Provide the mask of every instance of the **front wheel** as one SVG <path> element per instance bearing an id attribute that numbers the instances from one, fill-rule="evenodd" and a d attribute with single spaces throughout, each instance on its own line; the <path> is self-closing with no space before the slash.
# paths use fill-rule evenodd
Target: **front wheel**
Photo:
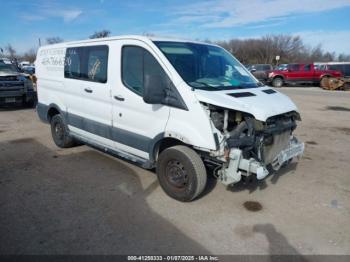
<path id="1" fill-rule="evenodd" d="M 51 131 L 52 137 L 55 143 L 58 147 L 65 148 L 73 147 L 75 144 L 74 139 L 69 135 L 68 128 L 64 122 L 62 116 L 59 114 L 57 114 L 52 117 L 51 122 Z"/>
<path id="2" fill-rule="evenodd" d="M 178 146 L 170 147 L 162 152 L 159 157 L 156 170 L 159 182 L 166 194 L 175 199 L 184 202 L 188 202 L 193 200 L 202 193 L 206 185 L 207 179 L 206 169 L 202 160 L 194 150 L 185 146 L 180 145 Z"/>
<path id="3" fill-rule="evenodd" d="M 272 83 L 273 87 L 282 87 L 283 85 L 283 79 L 279 77 L 277 77 L 273 79 Z"/>

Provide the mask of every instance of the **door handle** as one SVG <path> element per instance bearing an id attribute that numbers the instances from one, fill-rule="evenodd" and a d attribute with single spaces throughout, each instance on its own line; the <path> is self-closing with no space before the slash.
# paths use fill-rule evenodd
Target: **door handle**
<path id="1" fill-rule="evenodd" d="M 84 91 L 88 93 L 92 93 L 94 91 L 91 89 L 85 88 Z"/>
<path id="2" fill-rule="evenodd" d="M 115 95 L 114 98 L 115 99 L 120 101 L 124 101 L 125 99 L 123 97 Z"/>

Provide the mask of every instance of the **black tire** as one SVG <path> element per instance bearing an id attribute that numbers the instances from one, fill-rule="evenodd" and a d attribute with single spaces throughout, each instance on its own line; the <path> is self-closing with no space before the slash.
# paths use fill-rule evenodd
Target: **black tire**
<path id="1" fill-rule="evenodd" d="M 33 99 L 31 99 L 27 101 L 22 102 L 24 103 L 22 104 L 26 107 L 30 108 L 34 108 L 36 103 L 35 102 Z"/>
<path id="2" fill-rule="evenodd" d="M 68 128 L 65 123 L 61 115 L 57 114 L 52 117 L 50 124 L 51 122 L 51 131 L 52 137 L 56 145 L 61 148 L 67 148 L 75 146 L 75 142 L 73 138 L 69 135 Z"/>
<path id="3" fill-rule="evenodd" d="M 190 148 L 182 145 L 171 147 L 163 151 L 158 158 L 156 171 L 160 185 L 167 195 L 179 201 L 186 202 L 192 201 L 202 193 L 206 185 L 207 177 L 206 169 L 202 160 L 196 152 Z"/>
<path id="4" fill-rule="evenodd" d="M 272 83 L 273 87 L 277 87 L 278 88 L 283 86 L 283 79 L 281 77 L 277 77 L 273 79 Z"/>

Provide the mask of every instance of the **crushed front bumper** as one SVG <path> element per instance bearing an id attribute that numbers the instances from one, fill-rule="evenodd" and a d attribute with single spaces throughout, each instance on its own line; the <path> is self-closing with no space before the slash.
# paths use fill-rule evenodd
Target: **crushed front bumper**
<path id="1" fill-rule="evenodd" d="M 231 149 L 229 156 L 229 161 L 218 171 L 219 179 L 223 184 L 228 185 L 236 183 L 240 181 L 243 176 L 249 176 L 255 174 L 258 180 L 265 178 L 269 173 L 264 163 L 259 162 L 252 158 L 250 159 L 244 159 L 242 155 L 242 151 L 239 149 Z M 274 159 L 271 165 L 274 170 L 280 169 L 283 164 L 288 163 L 292 159 L 296 157 L 301 157 L 304 151 L 304 143 L 299 143 L 295 137 L 290 139 L 288 147 L 280 152 Z"/>
<path id="2" fill-rule="evenodd" d="M 295 137 L 293 137 L 290 141 L 289 145 L 286 149 L 281 151 L 274 159 L 271 164 L 272 168 L 275 170 L 279 170 L 283 164 L 287 162 L 295 157 L 301 157 L 303 154 L 305 146 L 304 143 L 299 143 Z"/>

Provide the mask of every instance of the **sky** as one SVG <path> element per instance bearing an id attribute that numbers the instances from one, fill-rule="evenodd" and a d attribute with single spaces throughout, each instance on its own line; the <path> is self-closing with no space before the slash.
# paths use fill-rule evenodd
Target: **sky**
<path id="1" fill-rule="evenodd" d="M 350 54 L 350 0 L 224 0 L 134 0 L 130 1 L 120 0 L 0 0 L 1 11 L 0 22 L 0 47 L 11 44 L 21 53 L 38 46 L 39 37 L 43 43 L 47 37 L 59 36 L 66 41 L 86 39 L 96 31 L 104 29 L 111 31 L 111 35 L 134 34 L 150 34 L 161 36 L 201 40 L 227 40 L 233 38 L 256 38 L 268 34 L 283 34 L 300 35 L 307 45 L 314 46 L 321 44 L 324 50 L 332 52 Z"/>

